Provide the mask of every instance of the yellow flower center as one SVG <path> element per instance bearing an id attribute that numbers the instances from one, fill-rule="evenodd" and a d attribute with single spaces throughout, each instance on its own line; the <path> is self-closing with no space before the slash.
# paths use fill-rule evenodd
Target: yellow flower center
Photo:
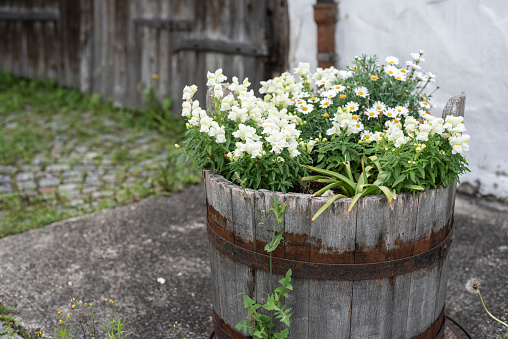
<path id="1" fill-rule="evenodd" d="M 328 118 L 329 116 L 329 114 L 328 113 L 324 113 L 323 116 L 324 118 Z"/>
<path id="2" fill-rule="evenodd" d="M 340 99 L 345 99 L 346 97 L 346 95 L 345 94 L 341 94 L 340 97 Z"/>
<path id="3" fill-rule="evenodd" d="M 309 108 L 305 106 L 303 107 L 302 108 L 303 111 L 307 111 L 308 109 Z"/>
<path id="4" fill-rule="evenodd" d="M 370 136 L 369 135 L 365 135 L 365 139 L 370 139 Z"/>
<path id="5" fill-rule="evenodd" d="M 371 80 L 375 81 L 379 78 L 377 76 L 373 75 L 372 77 L 371 75 Z"/>
<path id="6" fill-rule="evenodd" d="M 390 71 L 387 72 L 391 75 L 392 73 L 393 75 L 393 71 L 390 70 Z"/>
<path id="7" fill-rule="evenodd" d="M 359 91 L 358 93 L 360 96 L 364 94 L 362 91 Z"/>

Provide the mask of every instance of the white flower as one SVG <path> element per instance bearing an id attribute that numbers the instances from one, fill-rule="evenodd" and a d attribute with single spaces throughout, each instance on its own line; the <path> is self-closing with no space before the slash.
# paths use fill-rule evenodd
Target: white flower
<path id="1" fill-rule="evenodd" d="M 316 141 L 314 140 L 309 140 L 306 145 L 307 149 L 307 152 L 310 153 L 311 153 L 316 143 Z"/>
<path id="2" fill-rule="evenodd" d="M 352 112 L 356 112 L 358 110 L 359 106 L 359 104 L 355 102 L 351 101 L 346 104 L 346 108 L 350 110 Z"/>
<path id="3" fill-rule="evenodd" d="M 222 98 L 224 93 L 223 94 L 222 84 L 215 84 L 214 87 L 214 96 L 218 98 Z"/>
<path id="4" fill-rule="evenodd" d="M 344 79 L 345 79 L 349 78 L 353 76 L 353 71 L 348 71 L 341 70 L 338 74 L 339 78 Z"/>
<path id="5" fill-rule="evenodd" d="M 445 120 L 446 123 L 449 123 L 453 126 L 451 127 L 455 127 L 458 125 L 463 122 L 464 118 L 465 117 L 459 116 L 448 115 Z"/>
<path id="6" fill-rule="evenodd" d="M 332 90 L 325 91 L 321 93 L 321 97 L 329 98 L 330 99 L 334 98 L 337 94 L 339 92 L 336 92 L 336 91 L 332 89 Z"/>
<path id="7" fill-rule="evenodd" d="M 369 118 L 367 119 L 377 118 L 379 114 L 379 113 L 376 109 L 372 108 L 369 108 L 364 114 Z"/>
<path id="8" fill-rule="evenodd" d="M 223 111 L 227 111 L 231 109 L 231 105 L 234 99 L 234 98 L 233 94 L 230 93 L 222 99 L 221 104 L 220 110 Z"/>
<path id="9" fill-rule="evenodd" d="M 234 136 L 241 139 L 245 141 L 247 138 L 258 141 L 260 137 L 256 134 L 256 129 L 250 126 L 247 126 L 241 123 L 239 125 L 239 130 L 234 132 L 233 133 L 233 137 Z"/>
<path id="10" fill-rule="evenodd" d="M 200 121 L 200 125 L 201 127 L 200 132 L 208 133 L 211 125 L 211 119 L 207 116 L 203 116 Z"/>
<path id="11" fill-rule="evenodd" d="M 164 278 L 160 277 L 157 279 L 157 282 L 161 284 L 161 285 L 164 284 L 165 284 L 166 280 Z"/>
<path id="12" fill-rule="evenodd" d="M 362 123 L 357 121 L 354 121 L 348 125 L 347 132 L 348 136 L 350 134 L 354 134 L 358 133 L 362 131 L 364 127 Z"/>
<path id="13" fill-rule="evenodd" d="M 235 121 L 247 122 L 245 121 L 247 121 L 249 117 L 248 112 L 246 108 L 240 108 L 237 106 L 233 106 L 231 109 L 231 110 L 228 115 L 228 119 Z"/>
<path id="14" fill-rule="evenodd" d="M 406 81 L 406 74 L 400 70 L 399 71 L 399 72 L 394 75 L 394 78 L 400 81 Z"/>
<path id="15" fill-rule="evenodd" d="M 355 89 L 356 96 L 357 95 L 361 97 L 365 97 L 369 96 L 369 92 L 367 88 L 362 86 Z"/>
<path id="16" fill-rule="evenodd" d="M 294 72 L 298 74 L 299 74 L 300 77 L 307 77 L 309 74 L 309 67 L 310 67 L 309 63 L 306 63 L 300 62 L 297 68 L 294 69 Z"/>
<path id="17" fill-rule="evenodd" d="M 197 90 L 197 86 L 195 85 L 191 85 L 193 86 L 185 86 L 183 90 L 183 93 L 182 100 L 185 100 L 192 99 L 192 97 L 195 93 Z"/>
<path id="18" fill-rule="evenodd" d="M 225 135 L 225 131 L 223 127 L 223 126 L 219 128 L 218 127 L 216 134 L 216 142 L 219 143 L 225 143 L 226 141 Z"/>
<path id="19" fill-rule="evenodd" d="M 361 134 L 361 140 L 362 140 L 366 142 L 370 142 L 374 140 L 374 134 L 371 132 L 367 130 L 364 130 Z"/>
<path id="20" fill-rule="evenodd" d="M 385 58 L 385 61 L 391 65 L 398 65 L 399 63 L 399 59 L 393 56 L 389 56 Z"/>
<path id="21" fill-rule="evenodd" d="M 269 142 L 272 147 L 271 152 L 273 152 L 277 154 L 280 154 L 283 149 L 289 147 L 289 143 L 286 140 L 286 135 L 282 132 L 278 131 L 274 131 L 272 134 L 265 138 L 266 141 Z"/>
<path id="22" fill-rule="evenodd" d="M 216 121 L 211 121 L 210 126 L 208 131 L 208 135 L 212 137 L 216 136 L 217 133 L 220 128 L 220 127 Z"/>
<path id="23" fill-rule="evenodd" d="M 421 67 L 412 61 L 406 61 L 406 65 L 412 69 L 417 70 L 421 69 Z"/>
<path id="24" fill-rule="evenodd" d="M 422 57 L 423 51 L 419 51 L 422 53 L 410 53 L 410 55 L 413 59 L 413 60 L 421 62 L 425 61 L 426 60 Z"/>
<path id="25" fill-rule="evenodd" d="M 311 113 L 313 111 L 314 107 L 312 104 L 303 104 L 297 108 L 298 111 L 305 115 Z"/>
<path id="26" fill-rule="evenodd" d="M 398 114 L 396 113 L 394 109 L 388 108 L 384 113 L 386 116 L 393 119 L 398 117 Z"/>
<path id="27" fill-rule="evenodd" d="M 298 145 L 298 142 L 296 140 L 292 140 L 289 145 L 288 148 L 289 153 L 290 151 L 290 156 L 293 157 L 295 157 L 301 154 L 297 149 Z"/>
<path id="28" fill-rule="evenodd" d="M 385 136 L 385 133 L 381 132 L 377 131 L 379 132 L 375 132 L 372 137 L 374 141 L 378 142 L 382 141 Z"/>
<path id="29" fill-rule="evenodd" d="M 320 101 L 320 107 L 323 108 L 328 108 L 332 103 L 332 101 L 328 99 L 324 99 Z"/>
<path id="30" fill-rule="evenodd" d="M 402 106 L 396 106 L 394 109 L 396 113 L 400 116 L 404 115 L 405 116 L 407 115 L 409 111 L 406 107 Z"/>
<path id="31" fill-rule="evenodd" d="M 469 150 L 469 146 L 467 143 L 467 139 L 468 141 L 471 137 L 467 134 L 460 134 L 460 133 L 455 136 L 451 136 L 449 140 L 449 142 L 452 147 L 452 154 L 461 153 L 464 151 L 468 151 Z"/>
<path id="32" fill-rule="evenodd" d="M 414 117 L 410 116 L 408 116 L 405 121 L 404 128 L 405 126 L 406 131 L 412 131 L 416 130 L 417 127 L 419 123 Z"/>
<path id="33" fill-rule="evenodd" d="M 254 141 L 250 139 L 247 139 L 245 145 L 245 152 L 246 152 L 251 155 L 251 158 L 261 157 L 262 155 L 263 149 L 263 145 L 261 141 Z"/>
<path id="34" fill-rule="evenodd" d="M 417 137 L 416 139 L 419 140 L 424 141 L 428 141 L 428 137 L 432 129 L 432 125 L 431 125 L 427 123 L 423 123 L 418 126 Z"/>
<path id="35" fill-rule="evenodd" d="M 332 89 L 339 93 L 345 91 L 346 89 L 346 87 L 342 85 L 338 84 L 333 86 L 332 85 Z"/>
<path id="36" fill-rule="evenodd" d="M 374 103 L 373 108 L 374 109 L 378 111 L 378 112 L 382 112 L 386 110 L 386 105 L 380 101 L 378 101 Z"/>
<path id="37" fill-rule="evenodd" d="M 396 67 L 392 65 L 387 65 L 389 66 L 385 67 L 385 72 L 391 76 L 394 76 L 400 73 L 399 69 Z"/>
<path id="38" fill-rule="evenodd" d="M 192 108 L 191 104 L 192 106 L 191 102 L 187 101 L 184 101 L 182 104 L 182 111 L 181 115 L 184 117 L 189 117 L 191 113 Z"/>

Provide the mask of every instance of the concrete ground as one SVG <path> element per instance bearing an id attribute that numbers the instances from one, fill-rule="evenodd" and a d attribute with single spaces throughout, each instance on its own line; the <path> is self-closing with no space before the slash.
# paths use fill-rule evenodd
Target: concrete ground
<path id="1" fill-rule="evenodd" d="M 17 307 L 16 316 L 25 329 L 42 330 L 46 338 L 57 323 L 58 310 L 77 316 L 76 311 L 71 309 L 72 300 L 68 292 L 72 291 L 76 299 L 98 304 L 97 313 L 103 317 L 107 309 L 104 298 L 117 300 L 116 312 L 128 320 L 126 329 L 135 333 L 128 338 L 173 338 L 171 325 L 177 320 L 181 331 L 177 338 L 206 338 L 212 329 L 211 312 L 211 295 L 207 252 L 208 244 L 205 228 L 205 199 L 202 185 L 195 185 L 169 197 L 149 198 L 138 203 L 56 223 L 40 229 L 0 239 L 0 302 Z M 459 194 L 456 201 L 454 242 L 452 248 L 447 300 L 447 313 L 463 324 L 475 338 L 496 338 L 495 334 L 504 335 L 502 328 L 489 318 L 483 310 L 478 296 L 467 293 L 463 286 L 470 277 L 477 277 L 483 280 L 481 291 L 491 312 L 503 318 L 501 307 L 508 308 L 508 206 Z M 59 289 L 65 281 L 72 281 L 72 287 Z M 165 278 L 164 285 L 157 278 Z"/>

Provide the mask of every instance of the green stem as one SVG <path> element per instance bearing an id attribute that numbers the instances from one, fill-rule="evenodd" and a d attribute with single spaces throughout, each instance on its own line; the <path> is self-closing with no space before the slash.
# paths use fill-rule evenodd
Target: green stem
<path id="1" fill-rule="evenodd" d="M 507 324 L 504 322 L 495 317 L 490 313 L 486 307 L 482 297 L 479 289 L 477 290 L 481 300 L 483 306 L 488 315 L 495 320 L 508 328 L 508 324 Z"/>

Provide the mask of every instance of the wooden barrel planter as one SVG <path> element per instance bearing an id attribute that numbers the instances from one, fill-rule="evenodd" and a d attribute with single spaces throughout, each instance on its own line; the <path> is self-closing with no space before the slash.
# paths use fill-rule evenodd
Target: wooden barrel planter
<path id="1" fill-rule="evenodd" d="M 328 198 L 312 198 L 309 194 L 277 193 L 278 200 L 287 204 L 284 216 L 285 233 L 284 241 L 274 253 L 273 265 L 274 281 L 280 280 L 288 269 L 293 269 L 292 290 L 285 305 L 293 308 L 289 338 L 439 338 L 443 336 L 445 299 L 447 279 L 447 253 L 451 243 L 455 194 L 453 185 L 446 188 L 434 189 L 418 195 L 399 194 L 390 209 L 385 196 L 371 196 L 362 198 L 351 212 L 347 212 L 351 199 L 339 199 L 315 221 L 311 222 L 312 215 L 326 202 Z M 259 303 L 264 303 L 269 292 L 269 261 L 264 248 L 264 236 L 242 188 L 218 175 L 204 170 L 207 205 L 207 226 L 210 243 L 215 335 L 219 338 L 247 338 L 233 328 L 236 324 L 243 321 L 247 313 L 243 303 L 243 295 L 247 294 Z M 268 212 L 273 202 L 272 191 L 247 189 L 247 193 L 259 214 Z M 267 230 L 273 230 L 276 221 L 272 217 L 266 224 Z"/>

